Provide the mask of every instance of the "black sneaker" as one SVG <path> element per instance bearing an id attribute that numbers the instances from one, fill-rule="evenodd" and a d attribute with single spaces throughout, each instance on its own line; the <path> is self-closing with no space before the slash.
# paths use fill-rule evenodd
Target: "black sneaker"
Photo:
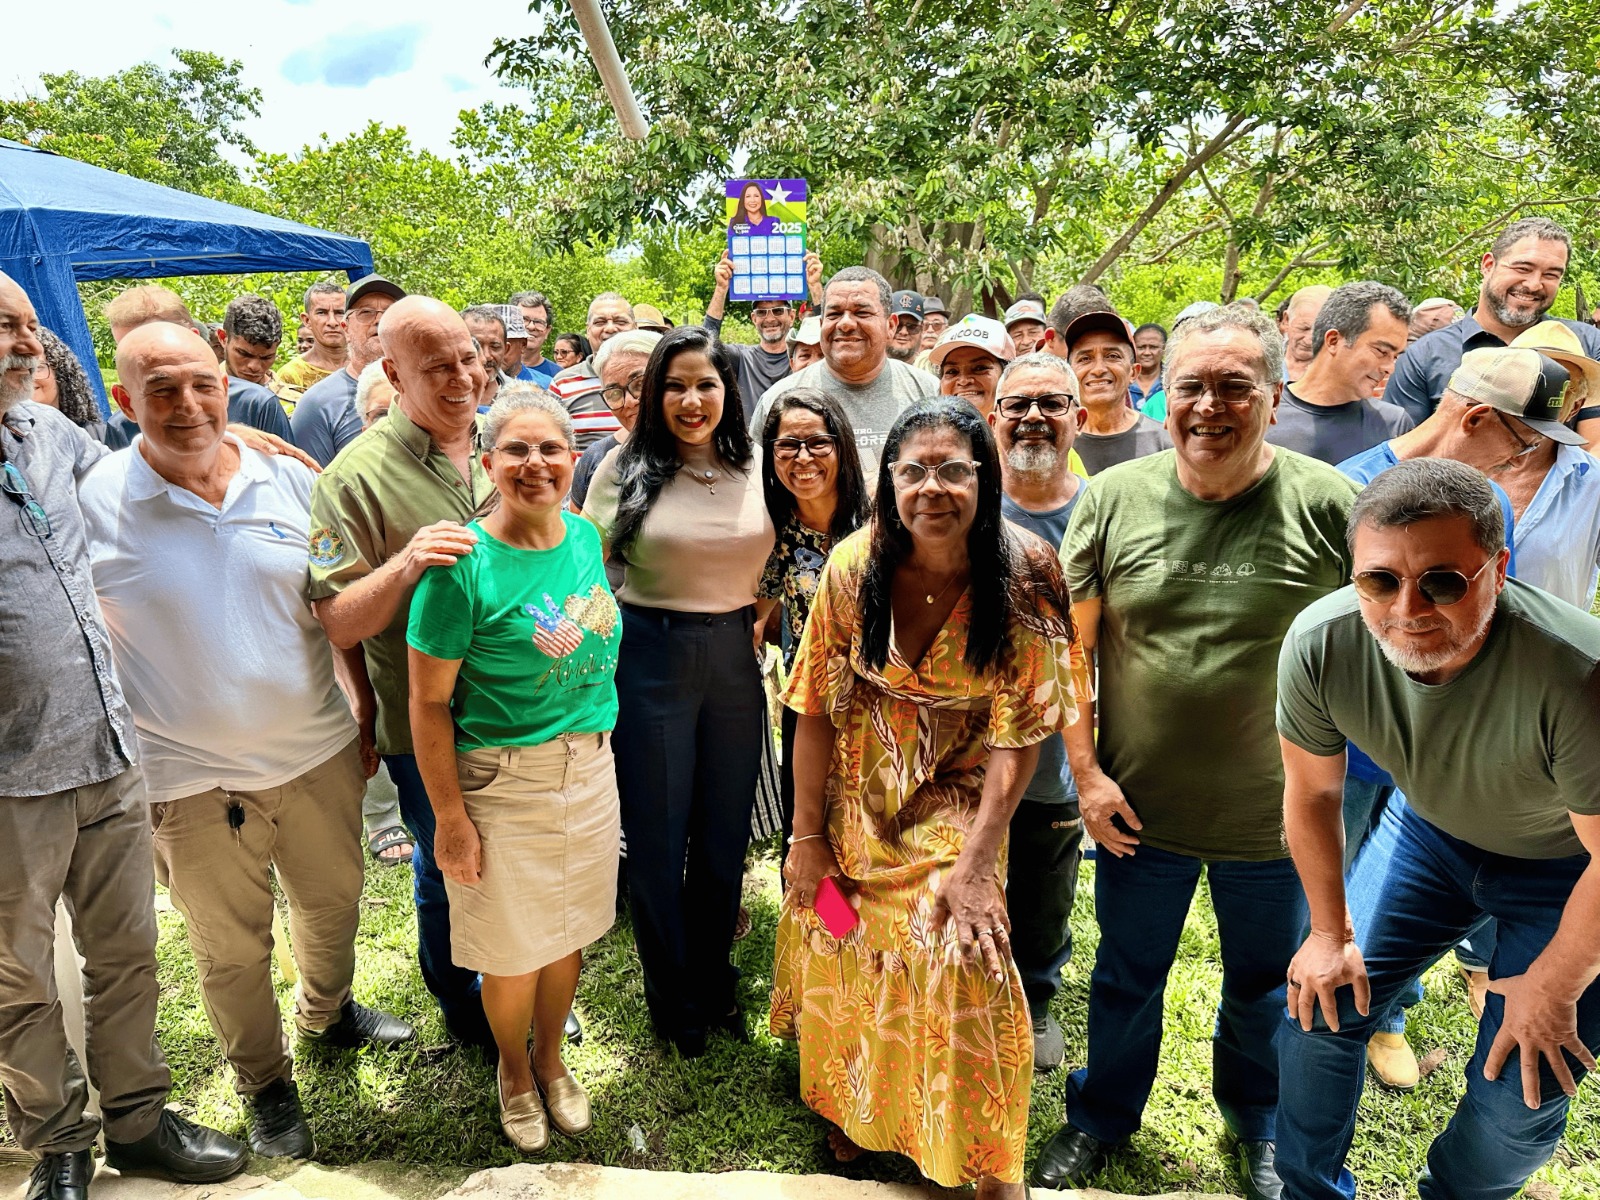
<path id="1" fill-rule="evenodd" d="M 105 1159 L 108 1165 L 124 1174 L 150 1175 L 185 1184 L 220 1182 L 238 1173 L 248 1161 L 249 1151 L 244 1144 L 218 1131 L 189 1121 L 170 1109 L 164 1109 L 156 1126 L 151 1132 L 134 1142 L 119 1143 L 107 1138 Z"/>
<path id="2" fill-rule="evenodd" d="M 412 1040 L 415 1036 L 415 1029 L 402 1019 L 347 999 L 341 1009 L 339 1020 L 321 1031 L 299 1030 L 300 1036 L 303 1040 L 319 1046 L 342 1049 L 371 1045 L 388 1049 Z"/>
<path id="3" fill-rule="evenodd" d="M 91 1149 L 77 1151 L 45 1154 L 34 1167 L 30 1175 L 24 1200 L 87 1200 L 89 1183 L 95 1172 L 95 1162 Z"/>
<path id="4" fill-rule="evenodd" d="M 280 1078 L 246 1099 L 250 1114 L 250 1146 L 255 1153 L 267 1157 L 312 1158 L 315 1153 L 314 1141 L 303 1111 L 295 1081 Z"/>
<path id="5" fill-rule="evenodd" d="M 1061 1065 L 1065 1056 L 1065 1045 L 1063 1032 L 1051 1014 L 1047 1011 L 1032 1021 L 1032 1034 L 1034 1057 L 1034 1070 L 1039 1071 L 1052 1071 Z"/>

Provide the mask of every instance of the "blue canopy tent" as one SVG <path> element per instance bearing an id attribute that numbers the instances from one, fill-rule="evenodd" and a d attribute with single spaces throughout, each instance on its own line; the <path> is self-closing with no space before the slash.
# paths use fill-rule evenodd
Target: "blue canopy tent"
<path id="1" fill-rule="evenodd" d="M 272 271 L 344 270 L 352 280 L 373 270 L 371 251 L 363 241 L 130 177 L 7 139 L 0 139 L 0 269 L 27 291 L 42 324 L 64 338 L 88 369 L 95 363 L 95 350 L 76 286 L 79 281 Z M 98 370 L 87 370 L 103 406 L 107 402 Z"/>

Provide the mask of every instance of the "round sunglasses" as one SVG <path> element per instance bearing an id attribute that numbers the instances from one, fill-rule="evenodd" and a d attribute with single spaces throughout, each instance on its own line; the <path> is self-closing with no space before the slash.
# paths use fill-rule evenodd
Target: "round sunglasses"
<path id="1" fill-rule="evenodd" d="M 1481 574 L 1500 557 L 1496 554 L 1489 559 L 1470 577 L 1456 570 L 1438 569 L 1427 571 L 1415 578 L 1418 592 L 1430 604 L 1436 607 L 1448 607 L 1461 602 Z M 1388 603 L 1394 601 L 1400 592 L 1402 582 L 1409 577 L 1384 569 L 1357 572 L 1351 580 L 1360 597 L 1375 603 Z"/>

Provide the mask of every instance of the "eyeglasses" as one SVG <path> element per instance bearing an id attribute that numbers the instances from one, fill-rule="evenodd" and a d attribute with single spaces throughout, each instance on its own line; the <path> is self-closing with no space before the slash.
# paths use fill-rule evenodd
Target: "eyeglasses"
<path id="1" fill-rule="evenodd" d="M 1042 416 L 1048 417 L 1059 416 L 1068 412 L 1077 401 L 1077 397 L 1064 393 L 1053 393 L 1036 396 L 1016 395 L 997 398 L 996 406 L 1001 415 L 1010 419 L 1021 419 L 1027 416 L 1031 408 L 1037 406 Z"/>
<path id="2" fill-rule="evenodd" d="M 16 466 L 8 461 L 0 465 L 0 488 L 20 505 L 20 516 L 24 529 L 32 535 L 43 540 L 51 537 L 52 531 L 48 515 L 43 507 L 33 496 L 25 478 Z"/>
<path id="3" fill-rule="evenodd" d="M 930 467 L 914 461 L 896 461 L 889 464 L 891 480 L 896 490 L 911 490 L 921 486 L 932 472 L 944 486 L 963 489 L 971 485 L 981 464 L 970 460 L 950 459 Z"/>
<path id="4" fill-rule="evenodd" d="M 1538 449 L 1543 440 L 1542 436 L 1536 436 L 1532 442 L 1525 440 L 1507 418 L 1504 413 L 1495 410 L 1497 415 L 1512 438 L 1517 442 L 1519 449 L 1512 459 L 1520 458 Z"/>
<path id="5" fill-rule="evenodd" d="M 1436 607 L 1448 607 L 1461 602 L 1476 581 L 1488 567 L 1498 561 L 1499 555 L 1493 555 L 1470 577 L 1458 571 L 1441 569 L 1431 570 L 1416 578 L 1417 589 L 1425 601 Z M 1360 597 L 1375 603 L 1389 603 L 1398 597 L 1403 579 L 1410 578 L 1388 570 L 1381 569 L 1356 573 L 1351 581 Z"/>
<path id="6" fill-rule="evenodd" d="M 513 465 L 522 465 L 535 453 L 546 463 L 556 463 L 570 460 L 573 454 L 570 446 L 563 442 L 553 441 L 542 442 L 535 446 L 521 440 L 512 440 L 494 446 L 492 450 L 503 455 L 507 462 Z"/>
<path id="7" fill-rule="evenodd" d="M 1176 382 L 1168 391 L 1169 407 L 1174 404 L 1185 406 L 1197 404 L 1208 393 L 1212 394 L 1219 403 L 1231 408 L 1246 408 L 1252 405 L 1262 390 L 1259 384 L 1241 379 L 1225 379 L 1212 384 L 1197 380 L 1185 380 Z"/>
<path id="8" fill-rule="evenodd" d="M 781 306 L 757 307 L 752 310 L 752 316 L 756 318 L 774 317 L 783 316 L 790 311 L 789 305 Z"/>
<path id="9" fill-rule="evenodd" d="M 805 439 L 789 438 L 778 438 L 772 444 L 772 452 L 775 459 L 786 461 L 796 459 L 803 448 L 814 459 L 830 457 L 835 453 L 836 439 L 830 435 L 817 435 Z"/>
<path id="10" fill-rule="evenodd" d="M 529 330 L 540 329 L 548 330 L 551 326 L 549 321 L 536 319 L 532 320 L 524 318 L 524 327 Z"/>
<path id="11" fill-rule="evenodd" d="M 625 396 L 637 400 L 641 397 L 643 378 L 642 373 L 630 378 L 626 384 L 615 384 L 607 385 L 601 389 L 601 394 L 608 406 L 614 409 L 623 403 Z"/>

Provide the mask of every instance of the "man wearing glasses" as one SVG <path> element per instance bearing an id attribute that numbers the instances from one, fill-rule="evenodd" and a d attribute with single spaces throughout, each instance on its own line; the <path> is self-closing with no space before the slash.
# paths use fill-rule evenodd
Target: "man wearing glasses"
<path id="1" fill-rule="evenodd" d="M 791 373 L 788 338 L 796 320 L 795 310 L 788 300 L 758 300 L 752 306 L 751 321 L 760 339 L 759 345 L 723 343 L 733 359 L 742 404 L 747 421 L 768 388 Z M 725 250 L 715 269 L 715 287 L 706 311 L 704 327 L 720 340 L 727 298 L 733 275 L 733 262 Z M 806 255 L 807 280 L 813 303 L 821 305 L 821 260 L 813 251 Z"/>
<path id="2" fill-rule="evenodd" d="M 1344 1165 L 1357 1117 L 1365 1042 L 1380 1019 L 1419 975 L 1488 914 L 1500 926 L 1490 996 L 1466 1072 L 1466 1091 L 1448 1127 L 1433 1143 L 1418 1188 L 1420 1197 L 1510 1197 L 1549 1159 L 1565 1128 L 1568 1106 L 1600 1040 L 1600 745 L 1600 621 L 1508 575 L 1502 506 L 1479 471 L 1444 459 L 1417 459 L 1385 471 L 1360 495 L 1349 520 L 1354 584 L 1314 603 L 1292 624 L 1279 659 L 1277 721 L 1285 778 L 1284 815 L 1287 837 L 1310 904 L 1310 934 L 1288 967 L 1287 1018 L 1281 1032 L 1280 1170 L 1286 1198 L 1332 1200 L 1354 1194 L 1357 1184 Z M 1404 791 L 1405 801 L 1390 806 L 1346 882 L 1342 864 L 1341 794 L 1348 745 L 1359 742 Z"/>
<path id="3" fill-rule="evenodd" d="M 1011 946 L 1031 1012 L 1035 1070 L 1053 1070 L 1065 1055 L 1064 1033 L 1048 1009 L 1061 985 L 1061 972 L 1072 952 L 1070 921 L 1075 895 L 1083 831 L 1075 783 L 1061 737 L 1051 736 L 1041 746 L 1037 767 L 1011 819 L 1006 895 L 1012 923 Z M 1068 465 L 1077 430 L 1078 380 L 1063 359 L 1049 352 L 1035 352 L 1012 361 L 1001 373 L 988 420 L 995 433 L 1002 474 L 1002 511 L 1005 518 L 1037 535 L 1058 551 L 1085 483 Z"/>
<path id="4" fill-rule="evenodd" d="M 607 341 L 593 357 L 602 386 L 600 394 L 617 425 L 615 432 L 606 434 L 582 453 L 574 467 L 569 503 L 573 511 L 580 512 L 586 500 L 589 484 L 602 459 L 615 446 L 626 441 L 637 420 L 639 401 L 648 358 L 663 335 L 651 331 L 633 330 Z M 608 563 L 608 575 L 613 569 L 618 573 L 612 587 L 620 586 L 621 570 Z"/>
<path id="5" fill-rule="evenodd" d="M 1035 1180 L 1047 1187 L 1080 1186 L 1104 1153 L 1136 1132 L 1156 1075 L 1161 1039 L 1162 995 L 1196 887 L 1205 873 L 1220 937 L 1223 980 L 1213 1045 L 1213 1095 L 1241 1150 L 1243 1195 L 1276 1200 L 1278 1183 L 1273 1164 L 1279 1082 L 1274 1040 L 1281 1022 L 1286 969 L 1304 934 L 1305 901 L 1280 833 L 1284 775 L 1273 728 L 1275 665 L 1283 634 L 1307 603 L 1348 583 L 1350 562 L 1343 531 L 1358 488 L 1331 467 L 1264 441 L 1282 390 L 1284 343 L 1269 316 L 1229 306 L 1195 316 L 1176 329 L 1168 354 L 1166 428 L 1175 446 L 1090 478 L 1070 522 L 1062 560 L 1084 646 L 1100 653 L 1099 741 L 1089 719 L 1068 728 L 1065 738 L 1085 824 L 1097 845 L 1096 914 L 1102 934 L 1090 986 L 1087 1066 L 1068 1081 L 1065 1124 L 1041 1153 Z"/>
<path id="6" fill-rule="evenodd" d="M 356 387 L 363 369 L 384 357 L 378 334 L 379 319 L 390 306 L 406 296 L 404 289 L 374 273 L 352 283 L 347 291 L 345 315 L 347 362 L 345 367 L 310 387 L 296 405 L 291 420 L 295 444 L 324 467 L 363 430 L 362 420 L 355 404 Z"/>
<path id="7" fill-rule="evenodd" d="M 508 303 L 520 309 L 527 340 L 522 352 L 522 365 L 534 374 L 533 380 L 538 386 L 547 388 L 561 368 L 543 355 L 543 350 L 552 332 L 552 311 L 548 298 L 536 291 L 525 291 L 513 295 Z"/>
<path id="8" fill-rule="evenodd" d="M 0 1077 L 11 1135 L 38 1160 L 26 1190 L 27 1200 L 84 1200 L 95 1168 L 91 1147 L 103 1125 L 109 1165 L 193 1183 L 221 1181 L 242 1169 L 249 1154 L 243 1144 L 164 1110 L 172 1079 L 154 1036 L 158 994 L 152 838 L 131 716 L 113 669 L 108 637 L 93 590 L 78 482 L 108 451 L 56 411 L 31 402 L 34 366 L 43 356 L 34 309 L 22 288 L 0 273 L 0 674 L 8 701 L 0 710 L 0 844 L 9 847 L 0 899 Z M 55 907 L 63 896 L 73 912 L 73 930 L 88 972 L 86 1063 L 70 1049 L 54 987 Z M 86 1069 L 99 1091 L 103 1121 L 87 1114 Z"/>

